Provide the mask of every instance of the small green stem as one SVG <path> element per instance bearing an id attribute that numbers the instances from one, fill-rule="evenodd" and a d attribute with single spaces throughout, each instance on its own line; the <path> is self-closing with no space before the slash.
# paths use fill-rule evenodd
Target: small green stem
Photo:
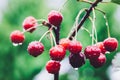
<path id="1" fill-rule="evenodd" d="M 110 36 L 110 30 L 108 22 L 106 15 L 104 15 L 104 18 L 106 22 L 105 24 L 106 24 L 108 35 L 109 38 Z"/>
<path id="2" fill-rule="evenodd" d="M 46 35 L 47 34 L 50 32 L 49 30 L 45 32 L 39 40 L 40 43 L 41 41 Z"/>
<path id="3" fill-rule="evenodd" d="M 50 36 L 51 47 L 53 47 L 53 41 L 51 33 Z"/>
<path id="4" fill-rule="evenodd" d="M 32 27 L 26 30 L 23 30 L 22 34 L 23 33 L 27 32 L 33 29 L 39 27 L 37 26 L 42 26 L 42 24 L 39 24 L 39 25 Z"/>
<path id="5" fill-rule="evenodd" d="M 91 33 L 92 37 L 92 46 L 94 43 L 94 38 L 95 40 L 94 35 L 94 28 L 93 24 L 93 20 L 89 15 L 89 18 L 92 23 L 92 35 Z"/>
<path id="6" fill-rule="evenodd" d="M 77 32 L 79 31 L 79 30 L 82 26 L 86 20 L 89 16 L 92 11 L 92 8 L 96 7 L 98 3 L 102 2 L 102 0 L 95 0 L 91 5 L 89 9 L 87 9 L 87 11 L 85 15 L 83 17 L 79 23 L 77 27 Z M 70 37 L 68 37 L 71 41 L 75 35 L 75 31 L 76 32 L 74 29 L 69 36 Z"/>
<path id="7" fill-rule="evenodd" d="M 55 46 L 57 45 L 54 35 L 52 31 L 49 32 L 51 33 Z"/>
<path id="8" fill-rule="evenodd" d="M 110 36 L 110 31 L 108 21 L 106 15 L 106 13 L 100 9 L 98 8 L 94 8 L 103 14 L 104 16 L 104 18 L 106 22 L 105 24 L 106 24 L 108 35 L 109 38 Z"/>
<path id="9" fill-rule="evenodd" d="M 72 29 L 71 29 L 70 33 L 69 33 L 67 38 L 70 36 L 73 30 L 75 31 L 75 40 L 77 37 L 77 29 L 79 18 L 82 13 L 88 9 L 84 8 L 80 10 L 75 20 L 75 22 Z"/>
<path id="10" fill-rule="evenodd" d="M 93 9 L 93 26 L 95 34 L 96 42 L 96 44 L 98 40 L 97 37 L 97 33 L 96 29 L 95 22 L 96 17 L 94 7 Z"/>
<path id="11" fill-rule="evenodd" d="M 87 3 L 92 4 L 93 2 L 86 0 L 79 0 L 79 1 Z"/>
<path id="12" fill-rule="evenodd" d="M 86 31 L 90 36 L 91 38 L 92 36 L 92 35 L 88 29 L 84 27 L 81 27 L 81 29 Z M 94 38 L 95 43 L 96 41 L 96 39 Z"/>

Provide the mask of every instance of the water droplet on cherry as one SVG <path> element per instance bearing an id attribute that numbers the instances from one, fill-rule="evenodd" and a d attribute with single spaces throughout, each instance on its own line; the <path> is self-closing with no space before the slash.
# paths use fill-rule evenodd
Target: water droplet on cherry
<path id="1" fill-rule="evenodd" d="M 77 68 L 73 68 L 77 71 L 79 69 Z"/>
<path id="2" fill-rule="evenodd" d="M 16 43 L 13 43 L 13 46 L 18 46 L 20 44 Z"/>

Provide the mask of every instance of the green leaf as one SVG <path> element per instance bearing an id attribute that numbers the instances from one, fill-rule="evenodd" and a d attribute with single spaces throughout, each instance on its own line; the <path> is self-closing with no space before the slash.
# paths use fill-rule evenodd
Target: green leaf
<path id="1" fill-rule="evenodd" d="M 120 5 L 120 0 L 111 0 L 111 2 L 115 3 Z"/>

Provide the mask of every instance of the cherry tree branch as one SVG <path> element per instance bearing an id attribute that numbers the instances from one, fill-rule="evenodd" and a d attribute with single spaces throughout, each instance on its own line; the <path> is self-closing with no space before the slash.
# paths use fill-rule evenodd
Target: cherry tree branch
<path id="1" fill-rule="evenodd" d="M 95 8 L 99 2 L 103 1 L 101 0 L 96 0 L 95 2 L 91 4 L 90 8 L 89 8 L 84 16 L 81 20 L 77 27 L 77 32 L 78 32 L 80 28 L 81 28 L 84 23 L 89 16 L 92 11 L 92 8 Z M 59 44 L 59 39 L 60 33 L 59 35 L 60 30 L 60 26 L 59 26 L 55 28 L 53 28 L 53 30 L 55 34 L 56 43 Z M 49 29 L 53 26 L 51 24 L 45 21 L 42 22 L 43 25 L 48 27 Z M 69 39 L 72 40 L 75 35 L 76 31 L 76 30 L 75 28 L 71 34 L 70 33 Z M 54 80 L 59 80 L 59 73 L 55 74 L 54 75 Z"/>
<path id="2" fill-rule="evenodd" d="M 53 30 L 55 34 L 56 43 L 59 44 L 59 40 L 60 32 L 59 34 L 60 30 L 60 26 L 53 28 Z M 45 21 L 42 22 L 43 25 L 48 27 L 49 29 L 53 26 L 51 24 Z"/>
<path id="3" fill-rule="evenodd" d="M 86 20 L 89 16 L 92 11 L 92 8 L 95 8 L 99 2 L 102 2 L 102 0 L 96 0 L 96 1 L 92 3 L 90 7 L 87 11 L 83 18 L 81 20 L 77 27 L 78 28 L 73 30 L 68 38 L 71 40 L 72 40 L 75 35 L 77 29 L 77 33 L 82 26 Z"/>

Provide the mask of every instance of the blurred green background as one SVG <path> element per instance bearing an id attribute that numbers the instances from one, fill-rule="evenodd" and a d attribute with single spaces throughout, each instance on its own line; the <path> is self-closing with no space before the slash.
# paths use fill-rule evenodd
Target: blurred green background
<path id="1" fill-rule="evenodd" d="M 42 41 L 42 42 L 45 46 L 45 50 L 43 54 L 35 58 L 29 55 L 27 51 L 27 47 L 30 42 L 35 40 L 39 40 L 39 39 L 47 29 L 46 27 L 39 27 L 36 31 L 31 34 L 32 33 L 25 33 L 25 42 L 20 46 L 14 47 L 11 42 L 9 36 L 12 31 L 17 29 L 22 31 L 22 23 L 24 19 L 28 16 L 33 16 L 38 19 L 47 19 L 47 14 L 53 9 L 57 10 L 62 6 L 65 1 L 66 0 L 0 0 L 1 5 L 5 2 L 6 6 L 1 6 L 0 7 L 5 7 L 4 9 L 0 8 L 0 14 L 1 18 L 0 23 L 0 80 L 33 80 L 34 76 L 38 74 L 45 66 L 46 62 L 50 59 L 48 54 L 49 52 L 50 47 L 51 47 L 49 39 L 45 37 Z M 85 8 L 87 8 L 91 5 L 82 2 L 78 2 L 75 0 L 68 0 L 67 4 L 61 9 L 61 13 L 63 14 L 64 18 L 64 19 L 61 26 L 60 37 L 62 38 L 67 37 L 68 34 L 71 28 L 80 9 Z M 111 64 L 112 59 L 113 59 L 115 54 L 120 50 L 120 46 L 119 46 L 117 51 L 111 53 L 111 54 L 105 56 L 107 56 L 107 60 L 106 64 L 102 67 L 98 69 L 93 68 L 89 63 L 88 61 L 85 62 L 87 63 L 78 70 L 79 74 L 80 75 L 79 80 L 109 80 L 109 78 L 107 74 L 107 70 L 108 68 Z M 99 6 L 97 7 L 106 12 L 108 20 L 110 26 L 110 30 L 111 36 L 117 38 L 120 43 L 120 25 L 119 21 L 120 15 L 118 18 L 117 11 L 119 6 L 115 4 L 111 3 L 102 3 L 98 5 Z M 96 24 L 98 39 L 98 41 L 103 41 L 106 37 L 107 39 L 107 30 L 103 16 L 100 12 L 96 11 Z M 81 29 L 78 33 L 77 40 L 81 42 L 84 49 L 87 45 L 91 45 L 91 40 L 90 36 L 86 31 L 82 30 Z M 88 19 L 83 26 L 87 28 L 89 30 L 91 30 L 91 23 Z M 67 78 L 68 74 L 67 74 L 60 76 L 60 80 L 70 80 Z"/>

